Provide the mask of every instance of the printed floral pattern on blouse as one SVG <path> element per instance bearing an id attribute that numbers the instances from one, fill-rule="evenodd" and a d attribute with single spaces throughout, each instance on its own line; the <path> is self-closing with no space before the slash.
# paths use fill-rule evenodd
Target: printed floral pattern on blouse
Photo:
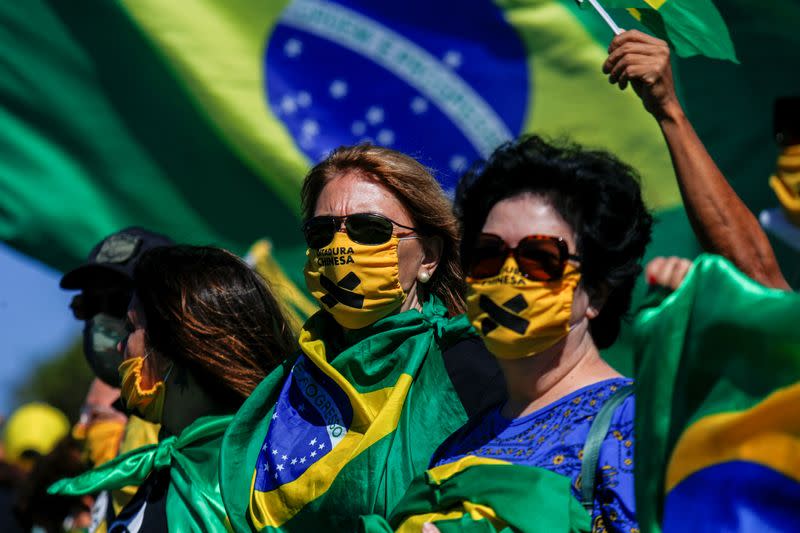
<path id="1" fill-rule="evenodd" d="M 572 478 L 572 494 L 580 500 L 580 475 L 584 444 L 593 420 L 606 401 L 621 387 L 632 384 L 628 378 L 613 378 L 584 387 L 531 414 L 512 420 L 507 419 L 500 414 L 500 408 L 495 409 L 481 419 L 471 421 L 447 440 L 434 455 L 431 467 L 449 463 L 468 455 L 474 455 L 504 460 L 514 463 L 548 469 Z M 635 399 L 630 395 L 614 412 L 609 432 L 601 447 L 595 484 L 595 502 L 592 515 L 593 532 L 609 532 L 638 533 L 638 525 L 635 518 L 633 444 Z"/>

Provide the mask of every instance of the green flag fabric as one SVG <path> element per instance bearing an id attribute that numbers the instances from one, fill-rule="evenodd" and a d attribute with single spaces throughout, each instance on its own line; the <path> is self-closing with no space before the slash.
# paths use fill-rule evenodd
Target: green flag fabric
<path id="1" fill-rule="evenodd" d="M 800 523 L 800 330 L 796 325 L 800 304 L 800 294 L 765 288 L 755 283 L 718 256 L 700 256 L 680 288 L 665 299 L 661 305 L 643 311 L 636 320 L 635 333 L 637 399 L 636 422 L 636 479 L 637 513 L 642 532 L 672 532 L 700 530 L 712 525 L 716 531 L 790 531 Z"/>
<path id="2" fill-rule="evenodd" d="M 37 0 L 0 6 L 0 63 L 4 72 L 0 81 L 0 240 L 63 271 L 78 265 L 101 238 L 126 226 L 137 225 L 165 233 L 180 242 L 220 245 L 242 255 L 255 240 L 268 235 L 276 258 L 295 283 L 302 286 L 303 244 L 299 224 L 299 185 L 309 164 L 263 101 L 249 102 L 244 95 L 263 95 L 260 49 L 283 5 L 279 2 L 181 3 L 141 2 L 67 2 Z M 205 63 L 207 77 L 169 61 L 171 51 L 157 39 L 165 34 L 176 42 L 190 45 L 192 57 Z M 253 53 L 244 57 L 243 39 L 253 37 Z M 162 26 L 153 29 L 145 18 L 149 12 Z M 175 23 L 176 17 L 193 26 L 193 30 Z"/>
<path id="3" fill-rule="evenodd" d="M 185 428 L 179 436 L 170 436 L 155 444 L 144 446 L 123 454 L 76 478 L 62 479 L 48 489 L 49 494 L 74 495 L 94 494 L 102 491 L 120 489 L 127 486 L 140 486 L 150 474 L 160 470 L 169 469 L 170 481 L 166 499 L 167 522 L 171 531 L 224 531 L 230 529 L 221 499 L 218 469 L 218 459 L 223 433 L 232 419 L 232 415 L 201 417 Z"/>
<path id="4" fill-rule="evenodd" d="M 463 531 L 488 532 L 504 531 L 525 533 L 546 532 L 578 533 L 591 531 L 591 517 L 571 492 L 571 478 L 544 469 L 517 465 L 502 461 L 471 456 L 456 462 L 432 468 L 414 480 L 403 498 L 387 519 L 374 515 L 362 517 L 359 530 L 366 533 L 379 533 L 393 531 L 406 533 L 419 532 L 424 523 L 431 522 L 443 533 Z"/>
<path id="5" fill-rule="evenodd" d="M 225 434 L 220 462 L 223 501 L 235 531 L 264 530 L 269 531 L 354 530 L 361 514 L 387 515 L 401 498 L 414 477 L 424 472 L 433 453 L 440 443 L 466 421 L 466 414 L 444 366 L 442 352 L 459 340 L 475 335 L 464 316 L 454 319 L 445 318 L 446 309 L 433 298 L 420 311 L 410 310 L 380 320 L 371 326 L 345 333 L 325 312 L 310 318 L 300 335 L 301 354 L 266 378 L 247 400 Z"/>
<path id="6" fill-rule="evenodd" d="M 600 0 L 601 4 L 611 8 L 626 8 L 629 14 L 660 38 L 669 42 L 680 57 L 687 57 L 701 55 L 711 58 L 739 62 L 725 21 L 711 0 Z"/>

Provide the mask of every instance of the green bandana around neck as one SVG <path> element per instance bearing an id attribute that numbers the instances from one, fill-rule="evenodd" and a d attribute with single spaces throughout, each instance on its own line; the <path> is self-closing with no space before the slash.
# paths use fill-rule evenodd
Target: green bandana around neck
<path id="1" fill-rule="evenodd" d="M 129 485 L 140 486 L 152 472 L 170 468 L 170 487 L 167 493 L 167 519 L 172 531 L 223 531 L 229 528 L 220 493 L 218 474 L 218 458 L 222 437 L 234 415 L 200 417 L 178 436 L 170 436 L 157 443 L 138 448 L 121 455 L 94 469 L 79 476 L 58 481 L 48 489 L 48 493 L 72 496 L 97 493 L 102 491 L 120 489 Z"/>

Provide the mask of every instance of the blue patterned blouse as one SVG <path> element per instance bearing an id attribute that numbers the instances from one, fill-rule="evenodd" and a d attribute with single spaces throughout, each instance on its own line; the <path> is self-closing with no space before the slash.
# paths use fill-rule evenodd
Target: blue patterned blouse
<path id="1" fill-rule="evenodd" d="M 544 468 L 572 478 L 572 494 L 580 500 L 580 472 L 584 444 L 594 417 L 608 398 L 619 388 L 633 382 L 626 378 L 616 378 L 599 382 L 580 389 L 531 414 L 511 420 L 502 416 L 498 407 L 479 420 L 473 420 L 445 441 L 434 456 L 431 465 L 436 466 L 452 462 L 467 455 L 474 455 L 509 461 L 513 463 Z M 609 432 L 601 447 L 598 464 L 598 475 L 595 486 L 595 503 L 592 515 L 593 532 L 639 533 L 635 514 L 633 453 L 634 397 L 629 395 L 614 413 Z"/>

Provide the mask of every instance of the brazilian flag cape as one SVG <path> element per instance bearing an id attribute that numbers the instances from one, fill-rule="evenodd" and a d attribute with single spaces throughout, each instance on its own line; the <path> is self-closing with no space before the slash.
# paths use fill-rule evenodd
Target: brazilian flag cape
<path id="1" fill-rule="evenodd" d="M 636 415 L 636 495 L 638 516 L 642 531 L 696 531 L 711 527 L 715 531 L 794 531 L 800 523 L 800 328 L 796 327 L 800 310 L 800 295 L 763 287 L 743 275 L 726 260 L 716 256 L 700 256 L 680 288 L 664 300 L 660 306 L 643 311 L 636 319 L 637 410 Z"/>
<path id="2" fill-rule="evenodd" d="M 300 335 L 300 354 L 267 377 L 240 409 L 224 436 L 220 467 L 223 501 L 235 531 L 263 530 L 274 531 L 355 531 L 359 515 L 374 514 L 385 516 L 396 506 L 415 476 L 425 471 L 434 449 L 467 420 L 466 414 L 446 371 L 441 354 L 449 345 L 474 334 L 465 317 L 447 318 L 445 307 L 433 297 L 419 310 L 411 310 L 381 319 L 367 328 L 344 333 L 327 313 L 319 312 L 308 320 Z"/>
<path id="3" fill-rule="evenodd" d="M 224 531 L 230 529 L 222 502 L 218 474 L 218 456 L 223 434 L 234 415 L 201 417 L 185 428 L 179 436 L 169 436 L 158 443 L 141 447 L 123 454 L 78 477 L 60 480 L 47 489 L 49 493 L 72 496 L 97 493 L 107 490 L 116 490 L 131 485 L 140 486 L 151 473 L 168 468 L 170 473 L 170 483 L 166 499 L 166 510 L 169 529 L 175 531 Z"/>
<path id="4" fill-rule="evenodd" d="M 467 456 L 455 462 L 434 467 L 414 480 L 407 493 L 391 514 L 388 520 L 376 515 L 362 517 L 359 530 L 366 533 L 384 533 L 392 531 L 407 533 L 418 533 L 425 522 L 432 522 L 442 533 L 511 531 L 520 532 L 587 532 L 591 530 L 591 517 L 578 500 L 571 494 L 571 478 L 544 469 L 518 465 L 499 460 L 472 456 Z"/>

